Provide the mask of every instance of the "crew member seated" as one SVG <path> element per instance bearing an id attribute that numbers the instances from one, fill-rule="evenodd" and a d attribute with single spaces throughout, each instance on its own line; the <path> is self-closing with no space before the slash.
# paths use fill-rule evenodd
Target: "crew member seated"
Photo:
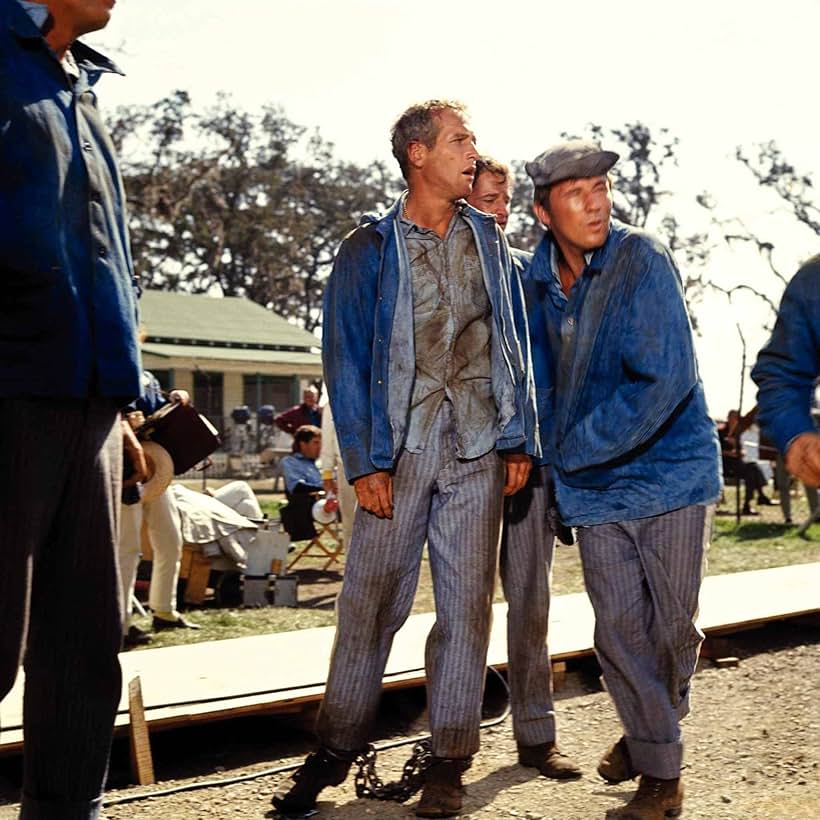
<path id="1" fill-rule="evenodd" d="M 758 505 L 771 505 L 772 501 L 766 495 L 764 491 L 767 481 L 762 471 L 756 462 L 747 462 L 742 459 L 744 454 L 741 444 L 741 435 L 754 423 L 757 412 L 756 406 L 742 418 L 737 410 L 730 410 L 726 421 L 717 426 L 721 449 L 724 479 L 733 479 L 744 482 L 744 500 L 742 515 L 758 515 L 751 507 L 751 500 L 756 492 Z"/>
<path id="2" fill-rule="evenodd" d="M 313 425 L 302 425 L 294 431 L 293 454 L 284 457 L 280 463 L 285 482 L 285 492 L 288 503 L 280 509 L 280 513 L 283 525 L 293 541 L 312 539 L 316 534 L 311 512 L 317 493 L 323 492 L 323 481 L 316 463 L 321 447 L 321 430 Z"/>

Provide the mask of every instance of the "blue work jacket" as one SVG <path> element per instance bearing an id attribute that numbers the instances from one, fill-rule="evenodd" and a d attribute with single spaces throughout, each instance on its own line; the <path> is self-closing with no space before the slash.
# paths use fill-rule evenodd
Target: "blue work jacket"
<path id="1" fill-rule="evenodd" d="M 323 366 L 347 480 L 377 471 L 392 470 L 405 438 L 415 370 L 412 279 L 405 245 L 397 222 L 402 196 L 382 218 L 368 217 L 342 242 L 325 290 L 323 336 Z M 493 391 L 498 413 L 497 449 L 538 454 L 534 399 L 528 357 L 526 318 L 518 274 L 514 271 L 509 249 L 493 218 L 465 204 L 462 212 L 474 234 L 492 314 L 491 366 Z"/>
<path id="2" fill-rule="evenodd" d="M 698 375 L 692 337 L 678 272 L 669 252 L 650 235 L 614 221 L 605 244 L 596 250 L 566 300 L 562 300 L 550 263 L 551 234 L 545 235 L 522 279 L 528 304 L 533 362 L 545 460 L 553 465 L 557 500 L 565 524 L 590 525 L 649 517 L 693 504 L 714 502 L 720 493 L 719 445 L 714 425 L 707 412 L 702 384 Z"/>
<path id="3" fill-rule="evenodd" d="M 113 147 L 97 108 L 93 87 L 102 73 L 118 71 L 108 59 L 78 42 L 70 48 L 79 69 L 79 78 L 72 82 L 34 23 L 17 0 L 0 0 L 0 323 L 0 396 L 29 397 L 69 397 L 110 396 L 122 404 L 140 394 L 140 360 L 138 347 L 136 298 L 125 213 L 125 198 Z"/>
<path id="4" fill-rule="evenodd" d="M 758 420 L 762 429 L 773 441 L 780 452 L 785 453 L 789 444 L 796 436 L 816 429 L 811 414 L 815 384 L 820 375 L 820 254 L 805 264 L 795 275 L 786 287 L 774 329 L 769 341 L 759 354 L 751 376 L 758 385 Z"/>

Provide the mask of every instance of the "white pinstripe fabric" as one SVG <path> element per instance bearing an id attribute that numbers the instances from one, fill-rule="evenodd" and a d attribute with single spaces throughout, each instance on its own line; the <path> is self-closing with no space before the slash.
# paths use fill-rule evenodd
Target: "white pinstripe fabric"
<path id="1" fill-rule="evenodd" d="M 623 724 L 632 762 L 641 773 L 667 780 L 678 777 L 682 762 L 683 746 L 679 720 L 688 713 L 690 683 L 703 635 L 694 623 L 712 512 L 703 505 L 693 505 L 655 517 L 579 528 L 579 543 L 586 586 L 596 615 L 595 646 L 607 686 Z"/>
<path id="2" fill-rule="evenodd" d="M 455 458 L 455 434 L 448 402 L 435 420 L 425 451 L 418 454 L 401 453 L 394 476 L 394 519 L 386 520 L 357 509 L 342 589 L 337 600 L 337 629 L 326 691 L 317 722 L 317 732 L 322 743 L 336 749 L 355 750 L 366 744 L 378 705 L 384 669 L 394 635 L 409 615 L 417 583 L 423 547 L 427 540 L 435 594 L 437 621 L 428 638 L 426 649 L 430 722 L 435 756 L 459 758 L 469 757 L 478 749 L 480 713 L 502 505 L 503 461 L 494 451 L 474 460 L 460 461 Z"/>
<path id="3" fill-rule="evenodd" d="M 523 490 L 506 500 L 500 558 L 500 573 L 505 596 L 508 603 L 507 633 L 508 653 L 508 673 L 514 733 L 518 744 L 529 746 L 554 741 L 556 732 L 552 694 L 551 667 L 547 645 L 551 570 L 555 538 L 547 513 L 549 505 L 548 488 L 550 467 L 533 467 L 528 484 Z"/>

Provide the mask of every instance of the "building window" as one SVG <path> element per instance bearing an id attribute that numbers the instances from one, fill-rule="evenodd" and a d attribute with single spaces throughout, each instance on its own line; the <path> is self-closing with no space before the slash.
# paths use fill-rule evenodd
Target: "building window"
<path id="1" fill-rule="evenodd" d="M 274 376 L 263 374 L 246 374 L 243 378 L 243 401 L 253 413 L 257 412 L 259 407 L 263 405 L 273 405 L 277 413 L 297 403 L 298 378 L 294 377 Z"/>
<path id="2" fill-rule="evenodd" d="M 174 371 L 170 369 L 152 369 L 151 372 L 158 381 L 162 389 L 166 391 L 172 390 L 174 386 L 173 379 Z"/>
<path id="3" fill-rule="evenodd" d="M 194 388 L 193 403 L 197 410 L 208 418 L 221 432 L 224 428 L 223 417 L 223 374 L 219 372 L 208 372 L 196 369 L 193 374 L 193 384 Z"/>

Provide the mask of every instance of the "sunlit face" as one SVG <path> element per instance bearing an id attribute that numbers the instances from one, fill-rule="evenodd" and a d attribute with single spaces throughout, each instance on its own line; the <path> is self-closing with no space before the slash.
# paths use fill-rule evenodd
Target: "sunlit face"
<path id="1" fill-rule="evenodd" d="M 299 448 L 301 453 L 307 458 L 314 461 L 319 457 L 321 446 L 321 436 L 316 435 L 314 438 L 307 442 L 299 442 Z"/>
<path id="2" fill-rule="evenodd" d="M 303 393 L 303 403 L 310 408 L 314 407 L 317 403 L 318 399 L 318 395 L 315 389 L 306 389 Z"/>
<path id="3" fill-rule="evenodd" d="M 612 204 L 610 187 L 606 175 L 594 177 L 564 180 L 553 185 L 549 193 L 549 210 L 536 202 L 534 209 L 539 220 L 551 230 L 559 246 L 584 253 L 600 247 L 604 244 L 609 230 Z"/>
<path id="4" fill-rule="evenodd" d="M 430 148 L 420 144 L 414 144 L 418 151 L 418 172 L 430 189 L 436 190 L 444 197 L 451 201 L 467 197 L 472 189 L 475 166 L 478 155 L 475 142 L 475 137 L 462 115 L 450 109 L 445 109 L 436 115 L 440 128 L 435 144 Z"/>
<path id="5" fill-rule="evenodd" d="M 108 23 L 116 0 L 46 0 L 49 10 L 57 25 L 72 31 L 75 37 L 104 28 Z"/>
<path id="6" fill-rule="evenodd" d="M 467 199 L 470 205 L 486 213 L 492 214 L 495 218 L 498 225 L 505 231 L 509 217 L 511 198 L 511 181 L 502 175 L 489 171 L 484 171 L 478 176 L 473 185 L 472 191 Z"/>

